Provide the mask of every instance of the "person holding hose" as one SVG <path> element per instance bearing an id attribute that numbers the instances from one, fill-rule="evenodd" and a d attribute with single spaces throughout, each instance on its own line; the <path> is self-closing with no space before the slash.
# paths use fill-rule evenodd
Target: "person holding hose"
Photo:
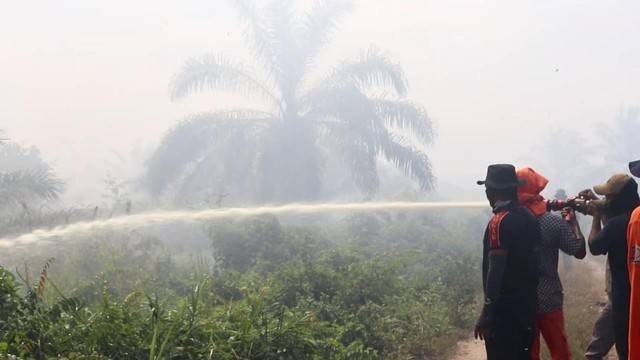
<path id="1" fill-rule="evenodd" d="M 484 306 L 475 328 L 475 337 L 484 340 L 488 360 L 530 360 L 537 307 L 537 293 L 539 261 L 538 250 L 540 243 L 540 228 L 537 220 L 530 211 L 518 204 L 517 188 L 523 184 L 517 178 L 515 168 L 511 165 L 502 164 L 489 166 L 486 179 L 476 183 L 485 186 L 486 195 L 494 214 L 484 233 L 482 270 L 484 293 Z"/>
<path id="2" fill-rule="evenodd" d="M 563 309 L 563 290 L 558 271 L 559 252 L 561 251 L 578 259 L 583 259 L 586 255 L 586 244 L 573 210 L 568 210 L 565 219 L 548 211 L 547 202 L 540 194 L 547 186 L 548 180 L 531 168 L 527 167 L 517 170 L 518 179 L 525 184 L 518 189 L 518 198 L 521 205 L 527 208 L 538 218 L 541 232 L 540 261 L 540 276 L 537 288 L 537 310 L 536 327 L 531 359 L 540 360 L 540 333 L 543 336 L 553 360 L 567 360 L 572 358 L 566 333 Z"/>
<path id="3" fill-rule="evenodd" d="M 611 291 L 612 311 L 616 350 L 620 359 L 628 359 L 629 316 L 630 308 L 630 286 L 628 264 L 628 253 L 627 234 L 632 212 L 640 205 L 640 198 L 637 193 L 638 185 L 628 174 L 618 174 L 613 176 L 604 184 L 594 187 L 594 193 L 605 196 L 605 203 L 604 208 L 591 201 L 587 204 L 587 212 L 594 217 L 588 243 L 590 251 L 593 255 L 607 255 L 611 273 Z M 590 199 L 597 199 L 593 194 L 589 194 Z"/>
<path id="4" fill-rule="evenodd" d="M 611 296 L 611 277 L 610 266 L 607 260 L 605 267 L 605 285 L 606 301 L 595 323 L 592 333 L 592 337 L 587 347 L 585 354 L 585 358 L 588 360 L 603 360 L 614 346 L 615 344 L 615 338 L 613 322 Z"/>
<path id="5" fill-rule="evenodd" d="M 627 257 L 627 263 L 629 275 L 630 287 L 629 327 L 628 343 L 629 345 L 629 360 L 640 360 L 640 207 L 637 207 L 632 214 L 627 231 L 627 244 L 628 248 Z M 640 177 L 640 160 L 629 163 L 630 172 L 636 177 Z"/>

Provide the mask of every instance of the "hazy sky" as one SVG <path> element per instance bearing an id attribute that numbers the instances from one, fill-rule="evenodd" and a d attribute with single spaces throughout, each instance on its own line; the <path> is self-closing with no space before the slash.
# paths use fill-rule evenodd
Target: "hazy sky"
<path id="1" fill-rule="evenodd" d="M 483 176 L 487 163 L 521 160 L 532 148 L 548 128 L 573 128 L 590 137 L 596 122 L 611 122 L 623 105 L 640 104 L 640 2 L 636 0 L 515 0 L 439 0 L 360 0 L 326 52 L 321 65 L 326 69 L 341 59 L 353 57 L 373 43 L 403 65 L 410 82 L 410 98 L 423 104 L 437 124 L 439 138 L 430 151 L 439 180 L 471 188 L 475 178 Z M 213 52 L 245 56 L 239 23 L 225 0 L 142 1 L 92 1 L 88 0 L 46 1 L 6 2 L 0 14 L 0 126 L 15 140 L 39 147 L 64 179 L 69 180 L 73 198 L 82 201 L 81 192 L 97 192 L 106 167 L 119 171 L 140 160 L 134 157 L 119 165 L 115 151 L 128 157 L 134 147 L 152 148 L 166 129 L 188 113 L 216 108 L 223 102 L 215 93 L 172 104 L 168 97 L 168 82 L 188 57 Z"/>

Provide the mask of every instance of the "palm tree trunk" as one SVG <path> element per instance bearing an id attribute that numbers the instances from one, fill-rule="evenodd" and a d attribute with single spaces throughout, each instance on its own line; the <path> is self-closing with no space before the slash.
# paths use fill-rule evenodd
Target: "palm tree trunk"
<path id="1" fill-rule="evenodd" d="M 304 123 L 298 118 L 293 117 L 274 127 L 273 132 L 261 163 L 261 170 L 263 179 L 260 192 L 263 201 L 272 202 L 307 201 L 317 200 L 321 195 L 321 183 L 320 179 L 321 167 L 320 157 L 316 144 L 313 129 L 309 124 Z"/>

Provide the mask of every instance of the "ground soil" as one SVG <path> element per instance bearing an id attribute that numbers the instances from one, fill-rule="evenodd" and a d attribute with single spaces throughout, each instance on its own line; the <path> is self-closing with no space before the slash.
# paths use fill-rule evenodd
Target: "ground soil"
<path id="1" fill-rule="evenodd" d="M 467 338 L 458 342 L 456 346 L 452 351 L 449 356 L 446 357 L 447 360 L 485 360 L 486 356 L 483 342 L 478 340 L 473 339 L 473 334 L 469 334 Z M 594 279 L 595 284 L 601 284 L 603 280 L 603 275 L 604 271 L 602 266 L 600 263 L 593 261 L 586 261 L 586 266 L 581 266 L 580 269 L 589 269 L 591 273 L 591 278 Z M 617 360 L 618 358 L 615 354 L 615 350 L 612 350 L 606 360 Z M 605 301 L 604 294 L 603 292 L 603 298 L 599 300 Z M 546 354 L 543 354 L 543 358 L 546 358 Z"/>
<path id="2" fill-rule="evenodd" d="M 470 338 L 462 341 L 457 344 L 456 349 L 453 353 L 448 359 L 451 360 L 485 360 L 486 358 L 485 354 L 484 343 L 478 340 L 474 340 L 472 334 Z"/>

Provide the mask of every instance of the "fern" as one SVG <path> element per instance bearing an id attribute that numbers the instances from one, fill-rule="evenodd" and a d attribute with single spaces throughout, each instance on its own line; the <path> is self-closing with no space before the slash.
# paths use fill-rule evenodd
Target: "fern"
<path id="1" fill-rule="evenodd" d="M 48 271 L 52 263 L 54 262 L 54 258 L 49 258 L 45 263 L 40 273 L 39 280 L 37 284 L 36 291 L 36 295 L 37 293 L 38 297 L 42 298 L 44 291 L 48 278 Z"/>

